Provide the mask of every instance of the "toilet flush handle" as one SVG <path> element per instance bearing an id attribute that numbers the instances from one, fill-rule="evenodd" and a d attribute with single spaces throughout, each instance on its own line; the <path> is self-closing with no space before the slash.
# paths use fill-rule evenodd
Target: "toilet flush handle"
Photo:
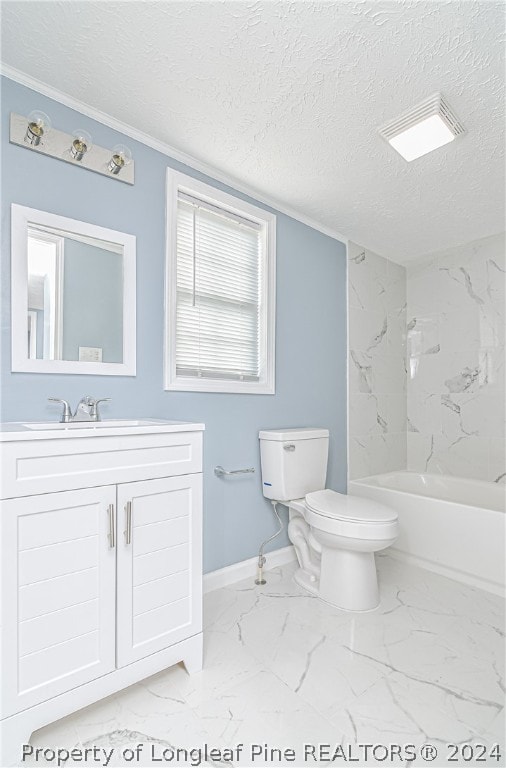
<path id="1" fill-rule="evenodd" d="M 295 451 L 295 445 L 293 444 L 285 444 L 283 447 L 285 451 L 287 451 L 291 452 Z"/>

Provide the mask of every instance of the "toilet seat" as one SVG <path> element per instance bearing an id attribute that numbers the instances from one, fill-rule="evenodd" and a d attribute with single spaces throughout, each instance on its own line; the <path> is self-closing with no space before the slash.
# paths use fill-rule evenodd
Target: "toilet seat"
<path id="1" fill-rule="evenodd" d="M 398 514 L 392 509 L 373 500 L 357 496 L 345 495 L 329 489 L 308 493 L 305 498 L 306 507 L 314 514 L 338 521 L 353 523 L 381 524 L 397 522 Z"/>

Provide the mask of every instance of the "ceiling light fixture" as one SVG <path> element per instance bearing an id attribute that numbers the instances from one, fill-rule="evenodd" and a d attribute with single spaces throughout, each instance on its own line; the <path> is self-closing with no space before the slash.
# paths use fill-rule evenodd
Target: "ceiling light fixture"
<path id="1" fill-rule="evenodd" d="M 384 124 L 379 130 L 380 135 L 408 162 L 418 158 L 450 142 L 456 137 L 465 133 L 465 129 L 441 93 L 435 93 L 398 117 Z"/>

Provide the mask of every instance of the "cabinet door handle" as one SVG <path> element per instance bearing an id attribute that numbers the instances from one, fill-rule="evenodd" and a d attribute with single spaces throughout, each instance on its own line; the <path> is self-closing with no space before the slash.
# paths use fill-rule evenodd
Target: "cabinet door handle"
<path id="1" fill-rule="evenodd" d="M 114 549 L 115 545 L 115 508 L 114 504 L 110 504 L 108 507 L 109 527 L 109 531 L 108 535 L 109 541 L 109 547 Z"/>
<path id="2" fill-rule="evenodd" d="M 125 523 L 126 527 L 124 532 L 126 545 L 130 545 L 132 540 L 132 502 L 128 501 L 125 506 Z"/>

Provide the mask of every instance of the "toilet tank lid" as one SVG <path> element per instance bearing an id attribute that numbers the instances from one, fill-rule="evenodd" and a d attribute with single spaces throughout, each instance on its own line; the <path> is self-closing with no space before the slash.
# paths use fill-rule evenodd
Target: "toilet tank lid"
<path id="1" fill-rule="evenodd" d="M 263 430 L 259 432 L 259 440 L 283 441 L 308 439 L 327 438 L 329 437 L 329 430 L 322 428 L 286 428 L 288 429 L 268 430 Z"/>

